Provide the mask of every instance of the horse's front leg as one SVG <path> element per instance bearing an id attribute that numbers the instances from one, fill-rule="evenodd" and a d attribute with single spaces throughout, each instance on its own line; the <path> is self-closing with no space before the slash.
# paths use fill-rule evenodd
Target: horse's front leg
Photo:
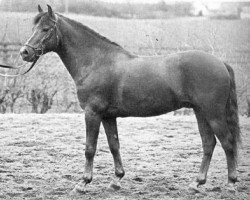
<path id="1" fill-rule="evenodd" d="M 84 175 L 83 176 L 83 180 L 78 183 L 75 187 L 73 191 L 81 192 L 85 192 L 85 189 L 86 185 L 92 181 L 93 173 L 93 164 L 94 156 L 96 151 L 97 141 L 99 133 L 100 125 L 101 121 L 101 117 L 90 109 L 88 109 L 85 114 L 86 132 L 86 141 L 85 156 L 86 158 Z"/>
<path id="2" fill-rule="evenodd" d="M 122 163 L 119 149 L 120 149 L 117 126 L 116 118 L 112 118 L 114 119 L 103 119 L 102 122 L 106 133 L 109 146 L 111 152 L 114 160 L 115 172 L 115 177 L 111 182 L 109 186 L 110 189 L 116 189 L 114 190 L 120 189 L 120 181 L 121 179 L 125 174 Z"/>

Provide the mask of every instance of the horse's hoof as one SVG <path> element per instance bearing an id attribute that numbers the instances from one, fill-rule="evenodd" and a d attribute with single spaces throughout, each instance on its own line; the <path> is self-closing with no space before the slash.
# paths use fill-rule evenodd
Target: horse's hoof
<path id="1" fill-rule="evenodd" d="M 120 181 L 118 181 L 112 180 L 109 185 L 108 188 L 109 191 L 116 191 L 122 188 L 121 187 Z"/>
<path id="2" fill-rule="evenodd" d="M 200 193 L 201 192 L 199 188 L 198 189 L 199 184 L 196 182 L 194 182 L 190 184 L 188 189 L 192 192 L 196 193 Z"/>

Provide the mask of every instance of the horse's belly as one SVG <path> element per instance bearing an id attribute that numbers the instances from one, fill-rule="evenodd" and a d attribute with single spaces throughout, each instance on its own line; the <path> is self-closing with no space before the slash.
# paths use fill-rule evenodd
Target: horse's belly
<path id="1" fill-rule="evenodd" d="M 119 115 L 124 116 L 142 116 L 140 117 L 149 116 L 154 116 L 166 113 L 174 110 L 178 108 L 179 106 L 179 102 L 176 97 L 174 93 L 171 90 L 171 89 L 166 86 L 161 85 L 160 88 L 157 84 L 153 87 L 149 85 L 145 85 L 140 87 L 136 87 L 124 89 L 120 98 L 118 109 L 119 111 Z"/>
<path id="2" fill-rule="evenodd" d="M 172 111 L 176 109 L 168 107 L 160 107 L 162 108 L 154 107 L 148 107 L 146 108 L 128 109 L 123 109 L 119 110 L 119 111 L 116 116 L 119 117 L 129 117 L 127 116 L 136 117 L 148 117 L 161 115 Z"/>

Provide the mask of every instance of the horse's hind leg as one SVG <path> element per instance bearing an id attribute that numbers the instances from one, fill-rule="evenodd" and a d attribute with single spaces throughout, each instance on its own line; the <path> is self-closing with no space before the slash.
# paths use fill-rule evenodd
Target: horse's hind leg
<path id="1" fill-rule="evenodd" d="M 216 143 L 216 139 L 212 130 L 209 124 L 201 112 L 197 111 L 195 111 L 196 116 L 198 124 L 198 126 L 202 141 L 203 152 L 203 156 L 200 168 L 198 178 L 197 176 L 196 182 L 191 185 L 191 187 L 195 187 L 195 188 L 200 185 L 205 184 L 207 178 L 207 174 L 212 156 Z"/>
<path id="2" fill-rule="evenodd" d="M 120 146 L 119 142 L 117 126 L 116 118 L 112 119 L 103 119 L 102 122 L 106 133 L 109 146 L 110 150 L 114 160 L 115 170 L 115 175 L 116 175 L 115 179 L 113 179 L 109 186 L 110 189 L 115 189 L 115 190 L 120 188 L 120 180 L 125 174 L 122 163 L 120 153 L 120 149 L 119 151 Z"/>
<path id="3" fill-rule="evenodd" d="M 210 124 L 213 131 L 219 140 L 225 152 L 227 161 L 228 171 L 228 182 L 231 183 L 235 183 L 237 180 L 237 174 L 236 170 L 237 162 L 237 153 L 235 149 L 235 142 L 231 133 L 229 130 L 225 117 L 221 117 L 221 118 L 218 119 L 218 118 L 210 120 L 209 123 Z"/>

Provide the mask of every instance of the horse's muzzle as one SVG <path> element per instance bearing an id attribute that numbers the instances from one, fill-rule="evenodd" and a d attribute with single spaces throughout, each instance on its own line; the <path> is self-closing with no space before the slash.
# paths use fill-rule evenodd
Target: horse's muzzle
<path id="1" fill-rule="evenodd" d="M 23 60 L 28 62 L 32 62 L 36 59 L 36 55 L 34 50 L 31 48 L 27 46 L 23 46 L 20 50 L 20 54 Z"/>

